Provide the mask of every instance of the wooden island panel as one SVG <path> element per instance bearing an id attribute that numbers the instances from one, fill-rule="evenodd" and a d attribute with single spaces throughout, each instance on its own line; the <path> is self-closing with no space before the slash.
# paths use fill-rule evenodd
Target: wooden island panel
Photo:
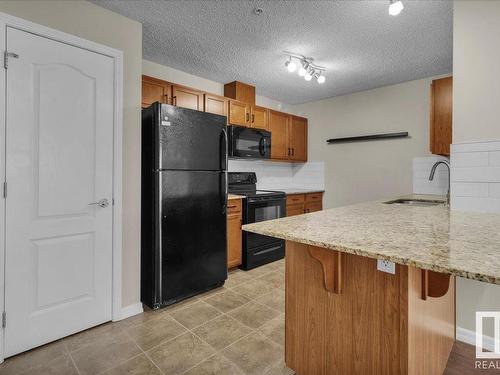
<path id="1" fill-rule="evenodd" d="M 390 374 L 433 375 L 443 373 L 453 343 L 454 331 L 454 280 L 445 297 L 422 300 L 421 290 L 422 284 L 420 269 L 397 265 L 395 275 L 377 271 L 375 259 L 349 254 L 342 254 L 341 275 L 341 291 L 337 294 L 326 290 L 323 263 L 327 263 L 324 251 L 329 251 L 332 257 L 338 256 L 336 251 L 323 249 L 322 263 L 311 255 L 311 249 L 318 249 L 311 246 L 288 241 L 286 261 L 286 325 L 285 358 L 287 366 L 296 371 L 297 375 L 324 375 L 337 374 L 341 375 Z"/>

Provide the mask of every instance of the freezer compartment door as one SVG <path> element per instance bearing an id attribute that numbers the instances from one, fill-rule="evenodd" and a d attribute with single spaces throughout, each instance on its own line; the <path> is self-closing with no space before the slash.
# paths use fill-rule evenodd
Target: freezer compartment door
<path id="1" fill-rule="evenodd" d="M 226 174 L 222 172 L 184 171 L 165 171 L 160 173 L 161 187 L 161 215 L 162 219 L 161 232 L 162 298 L 165 305 L 209 289 L 224 282 L 227 277 L 227 252 L 226 229 Z"/>
<path id="2" fill-rule="evenodd" d="M 160 162 L 159 169 L 180 170 L 208 170 L 215 171 L 227 169 L 227 138 L 226 117 L 208 113 L 167 105 L 162 105 L 159 123 Z"/>

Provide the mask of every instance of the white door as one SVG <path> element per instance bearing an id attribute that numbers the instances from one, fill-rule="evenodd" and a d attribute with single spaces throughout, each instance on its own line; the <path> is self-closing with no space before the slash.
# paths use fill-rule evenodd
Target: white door
<path id="1" fill-rule="evenodd" d="M 7 189 L 6 208 L 5 307 L 6 308 L 5 355 L 7 357 L 112 319 L 112 201 L 114 66 L 112 58 L 83 49 L 8 27 L 7 32 L 7 50 L 19 56 L 10 59 L 7 71 L 6 172 Z M 105 198 L 110 205 L 88 205 Z"/>

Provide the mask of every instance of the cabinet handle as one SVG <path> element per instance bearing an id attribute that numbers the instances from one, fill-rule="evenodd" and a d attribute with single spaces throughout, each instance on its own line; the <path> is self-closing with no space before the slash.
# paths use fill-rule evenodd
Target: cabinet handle
<path id="1" fill-rule="evenodd" d="M 246 116 L 246 121 L 249 122 L 249 114 L 247 111 Z"/>
<path id="2" fill-rule="evenodd" d="M 229 205 L 226 207 L 231 208 L 235 208 L 238 206 L 236 205 Z"/>
<path id="3" fill-rule="evenodd" d="M 176 96 L 173 96 L 172 98 L 172 102 L 175 107 L 177 105 L 177 101 L 176 98 L 177 100 Z"/>
<path id="4" fill-rule="evenodd" d="M 288 156 L 292 155 L 291 154 L 291 151 L 289 147 L 288 149 Z"/>
<path id="5" fill-rule="evenodd" d="M 252 123 L 256 122 L 254 120 L 254 114 L 252 114 Z"/>
<path id="6" fill-rule="evenodd" d="M 292 156 L 294 156 L 294 148 L 292 148 Z"/>

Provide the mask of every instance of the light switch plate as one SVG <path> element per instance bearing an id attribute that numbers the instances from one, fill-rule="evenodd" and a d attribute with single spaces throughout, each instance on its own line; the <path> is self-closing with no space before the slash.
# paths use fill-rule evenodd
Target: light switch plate
<path id="1" fill-rule="evenodd" d="M 377 270 L 391 274 L 395 274 L 395 263 L 387 260 L 377 260 Z"/>

